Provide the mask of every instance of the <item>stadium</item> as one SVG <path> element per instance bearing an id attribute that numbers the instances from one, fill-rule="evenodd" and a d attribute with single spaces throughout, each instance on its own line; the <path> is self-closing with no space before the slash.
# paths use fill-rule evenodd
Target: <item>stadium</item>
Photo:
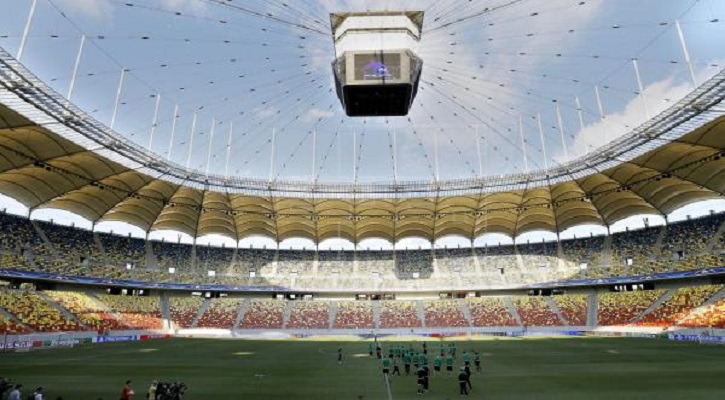
<path id="1" fill-rule="evenodd" d="M 576 0 L 397 1 L 373 0 L 236 1 L 226 0 L 23 0 L 3 3 L 0 24 L 0 399 L 278 399 L 448 399 L 461 396 L 479 399 L 720 399 L 725 393 L 725 167 L 724 3 L 714 0 Z"/>

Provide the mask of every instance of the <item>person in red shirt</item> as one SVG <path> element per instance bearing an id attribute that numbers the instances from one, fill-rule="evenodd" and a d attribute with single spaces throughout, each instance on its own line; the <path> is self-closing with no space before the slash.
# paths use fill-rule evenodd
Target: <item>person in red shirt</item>
<path id="1" fill-rule="evenodd" d="M 134 392 L 131 385 L 131 381 L 127 380 L 125 385 L 122 389 L 121 394 L 121 400 L 132 400 L 133 398 Z"/>

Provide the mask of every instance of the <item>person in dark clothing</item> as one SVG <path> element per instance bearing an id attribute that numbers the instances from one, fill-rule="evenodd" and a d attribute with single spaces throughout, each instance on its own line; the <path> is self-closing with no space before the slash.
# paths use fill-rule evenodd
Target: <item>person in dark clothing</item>
<path id="1" fill-rule="evenodd" d="M 426 393 L 429 389 L 429 379 L 430 371 L 428 365 L 423 365 L 422 367 L 424 371 L 424 390 Z"/>
<path id="2" fill-rule="evenodd" d="M 472 390 L 472 387 L 470 379 L 471 375 L 470 365 L 464 365 L 464 371 L 466 374 L 466 380 L 469 390 Z"/>
<path id="3" fill-rule="evenodd" d="M 459 385 L 459 394 L 468 396 L 468 392 L 467 383 L 468 377 L 466 373 L 465 372 L 465 368 L 461 367 L 458 377 Z"/>
<path id="4" fill-rule="evenodd" d="M 337 359 L 338 364 L 342 364 L 343 357 L 342 348 L 338 348 Z"/>
<path id="5" fill-rule="evenodd" d="M 417 380 L 418 388 L 417 393 L 422 395 L 426 391 L 425 386 L 425 371 L 423 367 L 421 366 L 417 371 Z"/>

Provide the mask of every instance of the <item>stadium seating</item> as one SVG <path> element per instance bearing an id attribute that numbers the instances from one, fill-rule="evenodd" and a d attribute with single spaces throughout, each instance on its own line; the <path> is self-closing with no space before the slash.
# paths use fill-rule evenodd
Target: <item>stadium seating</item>
<path id="1" fill-rule="evenodd" d="M 141 239 L 126 237 L 104 233 L 96 233 L 105 252 L 105 261 L 111 265 L 120 266 L 124 266 L 128 263 L 136 264 L 137 269 L 146 266 L 146 248 L 145 241 Z"/>
<path id="2" fill-rule="evenodd" d="M 651 290 L 649 291 L 617 292 L 601 292 L 598 296 L 598 324 L 601 326 L 622 325 L 626 325 L 630 323 L 648 308 L 667 291 L 665 290 Z"/>
<path id="3" fill-rule="evenodd" d="M 510 327 L 518 325 L 516 321 L 507 308 L 502 297 L 480 297 L 467 300 L 467 304 L 470 311 L 473 326 L 478 327 Z"/>
<path id="4" fill-rule="evenodd" d="M 25 218 L 0 213 L 0 267 L 51 273 L 62 275 L 169 283 L 216 284 L 235 286 L 284 286 L 303 291 L 342 289 L 353 291 L 437 291 L 443 288 L 466 290 L 494 289 L 516 285 L 562 280 L 648 274 L 659 272 L 682 271 L 725 265 L 725 237 L 713 237 L 725 219 L 724 213 L 669 224 L 666 228 L 659 226 L 614 234 L 608 239 L 602 236 L 587 237 L 551 242 L 519 243 L 515 245 L 486 246 L 472 250 L 468 248 L 388 251 L 362 250 L 354 251 L 313 251 L 262 249 L 238 249 L 159 242 L 99 233 L 43 222 L 32 222 Z M 208 276 L 207 270 L 215 270 L 216 276 Z M 580 269 L 580 263 L 587 263 L 587 268 Z M 177 270 L 169 273 L 169 266 Z M 52 246 L 45 243 L 44 236 Z"/>
<path id="5" fill-rule="evenodd" d="M 695 309 L 691 314 L 681 320 L 677 321 L 676 326 L 688 328 L 717 328 L 721 329 L 725 328 L 725 299 L 720 299 L 713 304 Z"/>
<path id="6" fill-rule="evenodd" d="M 154 296 L 145 297 L 133 296 L 107 295 L 100 295 L 99 299 L 117 313 L 125 325 L 133 329 L 145 329 L 149 330 L 162 329 L 163 325 L 163 319 L 161 314 L 159 298 Z"/>
<path id="7" fill-rule="evenodd" d="M 281 329 L 283 322 L 283 316 L 285 305 L 285 301 L 275 300 L 253 300 L 239 325 L 240 329 Z"/>
<path id="8" fill-rule="evenodd" d="M 203 302 L 203 298 L 196 296 L 187 296 L 183 297 L 169 297 L 169 307 L 171 320 L 177 329 L 181 329 L 190 328 Z"/>
<path id="9" fill-rule="evenodd" d="M 676 324 L 677 321 L 685 317 L 694 309 L 702 304 L 723 287 L 722 285 L 706 285 L 690 287 L 679 288 L 672 297 L 647 314 L 640 320 L 636 322 L 636 325 L 647 326 L 667 327 Z"/>
<path id="10" fill-rule="evenodd" d="M 24 334 L 31 333 L 31 331 L 25 327 L 8 318 L 4 315 L 0 313 L 0 333 L 5 334 L 13 335 L 18 334 Z"/>
<path id="11" fill-rule="evenodd" d="M 514 302 L 518 313 L 524 326 L 558 326 L 563 325 L 558 317 L 551 309 L 545 298 L 532 296 L 530 297 L 516 297 Z"/>
<path id="12" fill-rule="evenodd" d="M 562 315 L 570 326 L 587 326 L 587 310 L 588 308 L 586 295 L 558 295 L 552 297 Z"/>
<path id="13" fill-rule="evenodd" d="M 73 318 L 68 318 L 33 291 L 0 289 L 0 308 L 2 308 L 18 319 L 21 323 L 38 332 L 51 332 L 74 331 L 84 330 Z"/>
<path id="14" fill-rule="evenodd" d="M 286 326 L 289 329 L 328 329 L 330 316 L 329 313 L 329 302 L 323 301 L 295 301 L 293 304 L 293 308 Z"/>
<path id="15" fill-rule="evenodd" d="M 82 258 L 87 258 L 90 260 L 100 260 L 101 253 L 93 238 L 93 233 L 87 230 L 65 226 L 49 223 L 51 222 L 37 221 L 36 223 L 43 231 L 48 239 L 51 243 L 56 255 L 66 260 L 72 261 L 76 263 L 80 263 Z"/>
<path id="16" fill-rule="evenodd" d="M 240 304 L 240 300 L 233 298 L 217 298 L 209 300 L 210 302 L 207 308 L 200 318 L 196 326 L 198 328 L 209 328 L 232 329 L 237 317 Z"/>
<path id="17" fill-rule="evenodd" d="M 459 305 L 459 302 L 455 300 L 437 300 L 435 301 L 426 301 L 424 304 L 426 327 L 465 327 L 469 326 L 468 322 L 465 317 Z"/>
<path id="18" fill-rule="evenodd" d="M 82 292 L 62 291 L 45 291 L 46 294 L 69 311 L 75 315 L 82 324 L 96 331 L 100 332 L 129 329 L 129 327 L 120 322 L 113 314 L 108 311 L 107 307 L 97 300 Z"/>
<path id="19" fill-rule="evenodd" d="M 335 317 L 334 328 L 339 329 L 374 329 L 374 316 L 372 307 L 369 301 L 340 301 L 336 303 L 338 308 Z"/>
<path id="20" fill-rule="evenodd" d="M 380 317 L 380 328 L 414 328 L 421 327 L 421 322 L 414 302 L 410 301 L 382 301 L 380 305 L 381 306 Z"/>

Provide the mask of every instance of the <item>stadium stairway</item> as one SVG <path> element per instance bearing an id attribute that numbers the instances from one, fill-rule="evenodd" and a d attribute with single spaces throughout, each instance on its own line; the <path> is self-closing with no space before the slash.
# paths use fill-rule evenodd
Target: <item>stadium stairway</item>
<path id="1" fill-rule="evenodd" d="M 282 328 L 285 329 L 287 328 L 287 324 L 288 322 L 294 307 L 294 302 L 290 301 L 289 301 L 287 302 L 286 302 L 283 314 Z"/>
<path id="2" fill-rule="evenodd" d="M 658 256 L 661 252 L 663 246 L 664 240 L 667 235 L 668 228 L 667 225 L 663 225 L 660 230 L 656 239 L 656 240 L 651 249 L 651 252 L 648 258 L 652 260 L 656 260 Z"/>
<path id="3" fill-rule="evenodd" d="M 171 317 L 171 313 L 168 296 L 162 293 L 159 300 L 163 322 L 162 329 L 172 329 L 173 321 Z"/>
<path id="4" fill-rule="evenodd" d="M 103 309 L 103 311 L 116 320 L 120 325 L 126 325 L 122 317 L 113 309 L 109 306 L 96 295 L 96 293 L 88 291 L 83 293 L 87 295 L 87 296 L 94 300 L 99 307 Z"/>
<path id="5" fill-rule="evenodd" d="M 248 299 L 243 299 L 240 304 L 237 314 L 236 319 L 233 325 L 232 330 L 238 330 L 239 326 L 239 325 L 244 318 L 249 309 L 250 304 L 250 300 Z"/>
<path id="6" fill-rule="evenodd" d="M 566 318 L 565 318 L 561 312 L 561 311 L 558 306 L 550 296 L 546 296 L 548 297 L 544 297 L 544 298 L 550 309 L 557 316 L 559 320 L 563 326 L 570 325 Z"/>
<path id="7" fill-rule="evenodd" d="M 317 276 L 318 271 L 319 267 L 319 251 L 315 251 L 313 255 L 311 276 Z"/>
<path id="8" fill-rule="evenodd" d="M 715 245 L 716 246 L 723 234 L 725 234 L 725 220 L 720 226 L 716 233 L 711 237 L 707 245 L 706 249 L 705 254 L 712 254 L 714 250 Z"/>
<path id="9" fill-rule="evenodd" d="M 471 246 L 472 257 L 475 269 L 475 273 L 479 275 L 483 273 L 483 272 L 480 261 L 476 253 L 476 251 L 475 247 Z"/>
<path id="10" fill-rule="evenodd" d="M 378 301 L 373 301 L 372 303 L 374 322 L 374 328 L 376 329 L 380 329 L 380 315 L 381 311 L 380 302 Z"/>
<path id="11" fill-rule="evenodd" d="M 158 268 L 158 264 L 157 259 L 153 251 L 153 247 L 150 241 L 149 240 L 145 240 L 146 260 L 146 265 L 148 269 L 156 269 Z"/>
<path id="12" fill-rule="evenodd" d="M 611 234 L 604 235 L 603 248 L 601 263 L 601 267 L 607 271 L 611 268 L 612 254 L 612 244 L 613 240 Z"/>
<path id="13" fill-rule="evenodd" d="M 195 239 L 191 247 L 190 258 L 190 267 L 192 271 L 197 271 L 197 267 L 200 263 L 198 262 L 197 255 L 197 248 L 196 241 Z"/>
<path id="14" fill-rule="evenodd" d="M 598 325 L 598 298 L 597 293 L 598 292 L 594 291 L 588 295 L 587 300 L 587 326 L 594 327 Z"/>
<path id="15" fill-rule="evenodd" d="M 645 316 L 655 310 L 661 305 L 673 297 L 677 291 L 677 289 L 669 289 L 646 309 L 639 315 L 629 322 L 629 324 L 634 324 L 641 320 Z"/>
<path id="16" fill-rule="evenodd" d="M 504 302 L 508 311 L 515 320 L 518 326 L 522 326 L 522 321 L 520 316 L 511 298 L 511 297 L 506 296 L 508 297 L 504 297 Z"/>
<path id="17" fill-rule="evenodd" d="M 676 326 L 682 321 L 686 320 L 692 317 L 692 316 L 700 313 L 724 298 L 725 298 L 725 287 L 717 292 L 698 307 L 697 307 L 677 321 L 672 325 Z"/>
<path id="18" fill-rule="evenodd" d="M 335 320 L 338 309 L 337 302 L 335 301 L 331 301 L 329 307 L 329 318 L 328 325 L 329 329 L 333 329 L 335 325 Z"/>
<path id="19" fill-rule="evenodd" d="M 424 328 L 426 327 L 425 310 L 423 303 L 424 302 L 420 300 L 416 300 L 418 301 L 415 301 L 415 306 L 418 316 L 419 319 L 421 323 L 421 327 Z"/>
<path id="20" fill-rule="evenodd" d="M 46 303 L 61 313 L 66 319 L 71 320 L 75 322 L 84 330 L 93 330 L 87 326 L 80 321 L 77 316 L 58 303 L 45 293 L 42 291 L 35 291 L 34 293 L 44 300 Z"/>
<path id="21" fill-rule="evenodd" d="M 197 313 L 192 322 L 190 325 L 190 328 L 196 328 L 199 321 L 209 307 L 211 300 L 209 299 L 204 299 L 204 301 L 197 312 Z"/>
<path id="22" fill-rule="evenodd" d="M 0 307 L 0 315 L 4 316 L 7 319 L 13 322 L 19 326 L 23 328 L 28 332 L 33 333 L 35 332 L 32 328 L 24 324 L 19 320 L 12 314 L 8 312 L 4 309 Z"/>
<path id="23" fill-rule="evenodd" d="M 57 255 L 55 248 L 52 243 L 36 221 L 32 220 L 31 219 L 31 223 L 37 233 L 49 250 L 53 255 Z"/>
<path id="24" fill-rule="evenodd" d="M 457 300 L 459 308 L 461 311 L 469 327 L 473 326 L 471 313 L 465 300 L 463 299 L 459 299 Z"/>
<path id="25" fill-rule="evenodd" d="M 102 260 L 107 260 L 108 258 L 106 250 L 100 238 L 97 233 L 97 232 L 93 231 L 92 233 L 93 241 L 100 253 L 100 256 Z"/>

